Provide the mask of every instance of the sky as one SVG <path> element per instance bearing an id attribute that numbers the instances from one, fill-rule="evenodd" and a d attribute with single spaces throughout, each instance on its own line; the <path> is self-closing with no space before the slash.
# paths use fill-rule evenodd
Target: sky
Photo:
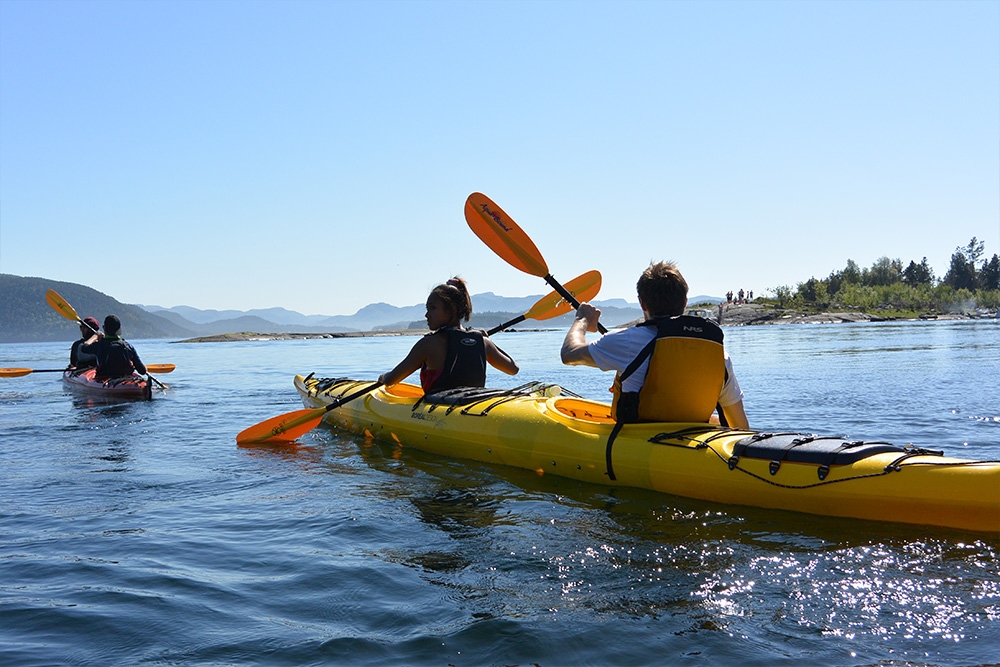
<path id="1" fill-rule="evenodd" d="M 941 278 L 956 247 L 983 239 L 987 257 L 1000 252 L 1000 2 L 579 1 L 194 1 L 0 0 L 0 272 L 85 284 L 126 303 L 242 310 L 280 306 L 306 314 L 348 315 L 375 301 L 401 306 L 423 303 L 432 288 L 455 274 L 467 279 L 472 294 L 541 295 L 550 289 L 540 278 L 512 269 L 479 240 L 464 222 L 463 205 L 470 192 L 485 192 L 526 232 L 561 283 L 594 268 L 603 274 L 601 297 L 635 300 L 635 281 L 650 261 L 676 260 L 694 297 L 744 289 L 760 294 L 844 268 L 849 259 L 866 268 L 882 257 L 928 262 Z"/>

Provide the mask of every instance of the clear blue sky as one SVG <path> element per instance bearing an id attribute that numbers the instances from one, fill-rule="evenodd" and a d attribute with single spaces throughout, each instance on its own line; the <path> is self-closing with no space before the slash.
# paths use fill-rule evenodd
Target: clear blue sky
<path id="1" fill-rule="evenodd" d="M 556 278 L 565 281 L 592 268 L 604 274 L 602 297 L 634 299 L 634 280 L 650 260 L 675 259 L 688 279 L 692 295 L 790 285 L 843 268 L 849 258 L 866 268 L 882 255 L 908 262 L 926 257 L 940 277 L 955 249 L 975 236 L 986 242 L 987 256 L 1000 251 L 1000 1 L 936 2 L 401 2 L 180 2 L 0 0 L 0 272 L 84 283 L 128 303 L 246 309 L 282 306 L 308 314 L 350 314 L 368 303 L 421 304 L 432 286 L 459 273 L 473 291 L 519 296 L 547 293 L 544 282 L 507 266 L 474 236 L 463 219 L 463 201 L 473 191 L 485 192 L 532 237 Z"/>

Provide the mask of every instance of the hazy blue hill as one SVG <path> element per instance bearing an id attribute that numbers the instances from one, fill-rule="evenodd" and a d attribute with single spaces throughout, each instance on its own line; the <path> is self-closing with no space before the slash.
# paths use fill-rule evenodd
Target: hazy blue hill
<path id="1" fill-rule="evenodd" d="M 54 288 L 82 317 L 93 316 L 101 322 L 107 314 L 115 314 L 122 320 L 122 335 L 127 339 L 156 338 L 181 338 L 193 335 L 192 331 L 136 306 L 124 304 L 111 297 L 86 286 L 34 277 L 24 277 L 0 273 L 0 342 L 73 341 L 79 337 L 79 327 L 53 310 L 45 300 L 46 291 Z"/>
<path id="2" fill-rule="evenodd" d="M 86 286 L 40 278 L 0 274 L 0 342 L 21 342 L 59 340 L 73 341 L 78 334 L 76 327 L 49 307 L 45 300 L 47 289 L 55 289 L 83 316 L 92 315 L 102 321 L 106 314 L 115 313 L 122 319 L 125 338 L 181 338 L 247 331 L 261 333 L 323 333 L 368 331 L 425 327 L 423 303 L 400 307 L 384 303 L 369 304 L 352 315 L 306 315 L 280 307 L 247 311 L 229 310 L 204 310 L 182 305 L 173 307 L 128 305 Z M 471 324 L 477 328 L 490 329 L 527 312 L 543 296 L 505 297 L 489 292 L 472 296 L 475 310 Z M 641 316 L 638 306 L 620 298 L 594 301 L 602 311 L 602 321 L 608 328 L 633 321 Z M 572 321 L 572 313 L 545 321 L 527 320 L 517 328 L 564 328 Z"/>
<path id="3" fill-rule="evenodd" d="M 306 315 L 280 307 L 264 309 L 253 309 L 248 311 L 230 310 L 216 310 L 212 309 L 204 310 L 182 305 L 169 308 L 155 305 L 139 305 L 145 310 L 164 316 L 168 313 L 181 316 L 186 323 L 199 325 L 240 318 L 248 316 L 254 316 L 271 324 L 283 325 L 306 326 L 320 324 L 323 320 L 328 319 L 329 315 Z M 176 321 L 172 316 L 172 321 Z"/>
<path id="4" fill-rule="evenodd" d="M 472 297 L 473 303 L 473 311 L 478 312 L 511 312 L 519 314 L 526 312 L 541 298 L 541 294 L 535 296 L 517 297 L 504 297 L 497 295 L 492 292 L 477 294 Z"/>
<path id="5" fill-rule="evenodd" d="M 172 309 L 157 310 L 155 314 L 166 319 L 198 336 L 248 331 L 258 333 L 311 333 L 315 332 L 330 333 L 353 331 L 353 329 L 341 327 L 328 327 L 306 324 L 282 324 L 254 315 L 244 314 L 240 311 L 201 311 L 187 307 L 177 307 L 189 311 L 196 311 L 196 315 L 201 321 L 192 321 Z M 208 312 L 226 313 L 225 319 L 206 321 L 203 314 Z"/>
<path id="6" fill-rule="evenodd" d="M 399 307 L 380 302 L 366 306 L 359 310 L 354 315 L 348 316 L 340 315 L 329 317 L 317 323 L 322 326 L 333 327 L 342 327 L 358 331 L 368 331 L 380 328 L 407 328 L 396 324 L 404 323 L 423 318 L 425 311 L 424 304 L 404 307 Z"/>
<path id="7" fill-rule="evenodd" d="M 181 317 L 186 322 L 193 324 L 204 324 L 221 320 L 234 319 L 245 315 L 244 311 L 230 310 L 221 311 L 212 309 L 204 310 L 182 305 L 169 308 L 165 308 L 158 306 L 140 305 L 144 310 L 164 316 L 167 313 Z M 172 321 L 177 318 L 171 317 Z"/>

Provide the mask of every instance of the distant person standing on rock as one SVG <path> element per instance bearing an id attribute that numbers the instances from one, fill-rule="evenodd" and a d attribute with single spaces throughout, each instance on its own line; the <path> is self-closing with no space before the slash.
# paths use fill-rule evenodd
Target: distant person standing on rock
<path id="1" fill-rule="evenodd" d="M 134 348 L 120 336 L 121 323 L 118 317 L 114 315 L 108 315 L 104 321 L 104 333 L 102 338 L 96 332 L 80 347 L 80 351 L 96 356 L 97 362 L 96 378 L 109 378 L 130 376 L 135 371 L 141 374 L 146 374 L 147 370 Z"/>

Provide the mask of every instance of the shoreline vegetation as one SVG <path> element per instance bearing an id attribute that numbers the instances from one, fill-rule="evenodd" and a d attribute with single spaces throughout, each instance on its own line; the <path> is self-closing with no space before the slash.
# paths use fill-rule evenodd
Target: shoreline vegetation
<path id="1" fill-rule="evenodd" d="M 811 312 L 777 307 L 764 298 L 752 303 L 722 303 L 722 326 L 747 326 L 801 324 L 826 324 L 898 321 L 997 319 L 998 311 L 978 311 L 974 313 L 912 313 L 881 311 L 877 314 L 858 312 Z M 385 337 L 422 335 L 428 332 L 425 328 L 358 332 L 314 333 L 278 333 L 236 332 L 185 339 L 173 342 L 180 343 L 227 342 L 364 337 Z M 505 333 L 552 330 L 553 327 L 512 328 Z M 718 317 L 719 306 L 705 306 L 694 309 L 712 311 L 714 319 Z"/>
<path id="2" fill-rule="evenodd" d="M 850 322 L 873 322 L 919 320 L 996 319 L 1000 308 L 1000 254 L 985 258 L 985 243 L 973 237 L 967 245 L 955 248 L 947 273 L 939 280 L 925 258 L 919 263 L 912 261 L 904 267 L 902 260 L 879 257 L 870 268 L 863 268 L 849 258 L 843 270 L 833 271 L 824 279 L 811 278 L 795 287 L 781 286 L 766 290 L 776 296 L 744 301 L 742 288 L 736 301 L 730 300 L 719 304 L 690 303 L 687 313 L 714 319 L 723 326 L 740 326 L 786 324 L 828 324 Z M 417 335 L 426 332 L 421 328 L 401 330 L 341 333 L 291 333 L 271 334 L 244 332 L 198 337 L 176 342 L 214 342 L 308 338 Z M 548 330 L 556 327 L 540 327 L 530 330 Z M 635 324 L 638 320 L 619 326 Z"/>

